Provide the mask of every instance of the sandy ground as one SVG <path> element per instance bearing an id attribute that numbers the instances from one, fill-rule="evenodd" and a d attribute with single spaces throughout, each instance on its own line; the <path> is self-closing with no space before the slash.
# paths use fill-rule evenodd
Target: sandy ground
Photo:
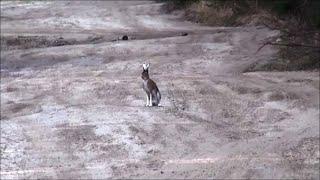
<path id="1" fill-rule="evenodd" d="M 165 14 L 161 9 L 162 5 L 148 1 L 51 1 L 23 2 L 1 1 L 1 175 L 1 179 L 18 178 L 156 178 L 305 178 L 319 179 L 319 72 L 258 72 L 244 73 L 247 68 L 255 62 L 274 58 L 277 50 L 267 47 L 255 54 L 260 42 L 268 37 L 277 36 L 279 32 L 262 27 L 241 27 L 237 28 L 207 27 L 182 21 L 179 14 Z M 142 82 L 140 76 L 143 62 L 151 62 L 151 78 L 156 81 L 162 94 L 162 107 L 144 107 L 146 97 L 141 86 Z M 129 41 L 112 41 L 125 34 L 129 36 Z M 187 31 L 189 36 L 180 36 Z"/>

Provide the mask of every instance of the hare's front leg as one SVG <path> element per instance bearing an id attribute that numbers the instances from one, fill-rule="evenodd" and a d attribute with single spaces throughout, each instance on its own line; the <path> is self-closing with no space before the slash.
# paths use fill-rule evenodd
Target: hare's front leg
<path id="1" fill-rule="evenodd" d="M 147 102 L 145 106 L 149 106 L 149 98 L 150 94 L 149 93 L 145 93 L 147 94 Z"/>
<path id="2" fill-rule="evenodd" d="M 149 102 L 149 106 L 153 106 L 152 101 L 152 93 L 150 93 L 149 97 L 150 95 Z"/>

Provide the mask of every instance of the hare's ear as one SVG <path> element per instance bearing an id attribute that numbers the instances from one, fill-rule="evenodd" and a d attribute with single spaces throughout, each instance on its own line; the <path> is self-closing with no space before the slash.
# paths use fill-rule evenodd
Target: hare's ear
<path id="1" fill-rule="evenodd" d="M 149 64 L 145 64 L 144 62 L 143 67 L 143 69 L 146 70 L 148 70 L 149 66 Z"/>

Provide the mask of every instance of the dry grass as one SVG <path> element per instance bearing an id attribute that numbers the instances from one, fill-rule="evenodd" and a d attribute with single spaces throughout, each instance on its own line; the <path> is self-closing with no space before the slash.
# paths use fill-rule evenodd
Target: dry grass
<path id="1" fill-rule="evenodd" d="M 253 25 L 258 25 L 262 24 L 268 20 L 274 18 L 272 14 L 268 11 L 264 9 L 254 7 L 252 6 L 246 7 L 232 6 L 228 3 L 222 4 L 210 4 L 210 2 L 202 1 L 193 4 L 186 8 L 185 15 L 186 19 L 195 22 L 213 26 L 228 26 Z"/>
<path id="2" fill-rule="evenodd" d="M 221 26 L 225 25 L 227 21 L 231 19 L 234 15 L 232 8 L 224 6 L 219 8 L 213 8 L 208 6 L 203 2 L 199 2 L 201 3 L 196 3 L 190 6 L 186 11 L 186 16 L 188 20 L 194 20 L 197 22 L 199 22 L 212 25 Z"/>

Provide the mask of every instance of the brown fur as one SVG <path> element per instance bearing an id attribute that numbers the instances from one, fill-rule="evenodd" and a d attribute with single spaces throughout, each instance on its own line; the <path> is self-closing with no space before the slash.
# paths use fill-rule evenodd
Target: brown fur
<path id="1" fill-rule="evenodd" d="M 147 95 L 149 101 L 150 96 L 152 96 L 152 106 L 158 106 L 160 102 L 161 98 L 161 95 L 157 86 L 155 82 L 151 79 L 149 77 L 148 69 L 143 69 L 143 71 L 141 75 L 141 77 L 143 80 L 143 88 Z"/>

